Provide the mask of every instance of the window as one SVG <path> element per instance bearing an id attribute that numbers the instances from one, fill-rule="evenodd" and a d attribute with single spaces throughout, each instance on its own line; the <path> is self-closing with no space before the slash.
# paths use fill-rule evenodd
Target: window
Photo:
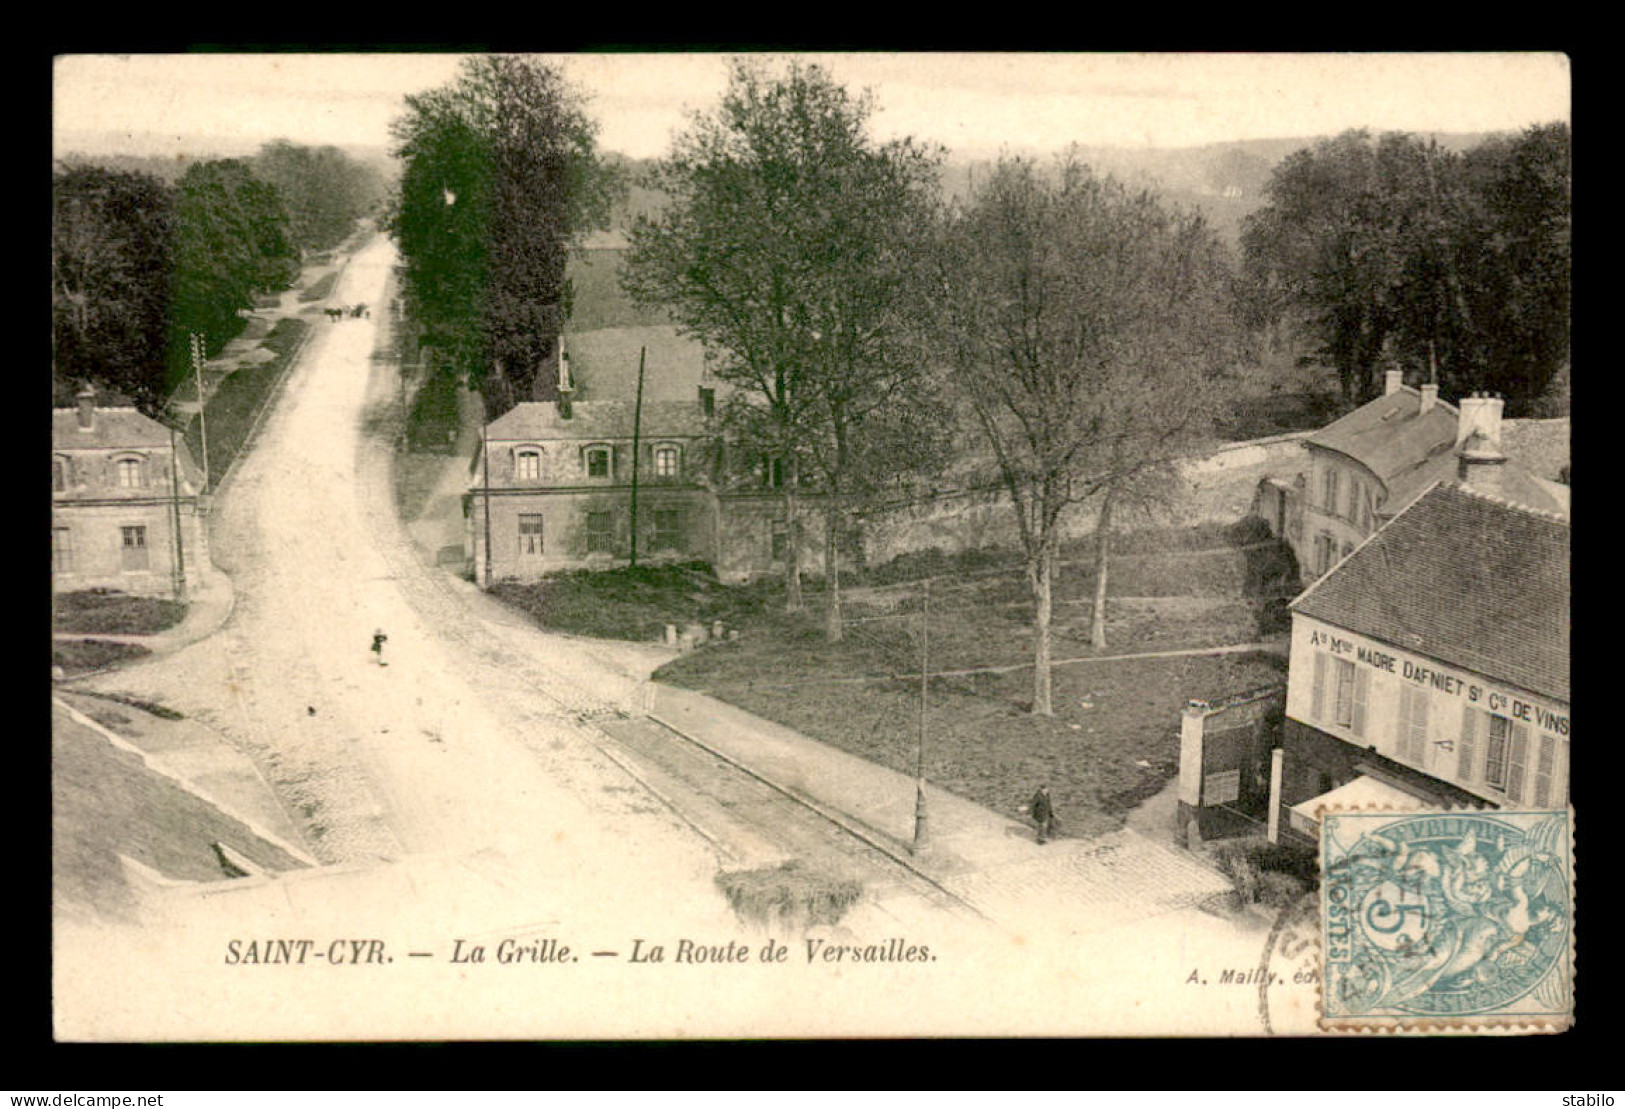
<path id="1" fill-rule="evenodd" d="M 1332 712 L 1331 723 L 1363 737 L 1364 729 L 1369 671 L 1356 667 L 1353 660 L 1330 658 L 1332 687 Z M 1322 664 L 1316 664 L 1316 688 L 1314 700 L 1317 707 L 1324 705 L 1324 696 L 1319 686 L 1327 674 Z"/>
<path id="2" fill-rule="evenodd" d="M 1540 739 L 1535 773 L 1533 803 L 1536 807 L 1541 808 L 1553 803 L 1552 787 L 1556 772 L 1557 750 L 1557 739 L 1550 735 L 1542 735 Z"/>
<path id="3" fill-rule="evenodd" d="M 788 550 L 788 531 L 786 525 L 779 523 L 774 523 L 771 529 L 771 557 L 773 561 L 783 561 L 787 558 Z"/>
<path id="4" fill-rule="evenodd" d="M 1484 782 L 1493 788 L 1505 790 L 1507 786 L 1508 774 L 1507 758 L 1510 735 L 1510 719 L 1486 712 L 1487 722 L 1485 749 Z"/>
<path id="5" fill-rule="evenodd" d="M 672 446 L 662 446 L 656 448 L 654 452 L 654 469 L 657 477 L 676 477 L 679 471 L 680 453 L 679 448 Z"/>
<path id="6" fill-rule="evenodd" d="M 541 476 L 541 455 L 539 451 L 530 449 L 518 451 L 515 456 L 515 475 L 517 480 L 539 480 Z"/>
<path id="7" fill-rule="evenodd" d="M 117 462 L 117 485 L 122 488 L 138 488 L 144 486 L 143 462 L 138 459 L 122 459 Z"/>
<path id="8" fill-rule="evenodd" d="M 1352 522 L 1358 518 L 1358 507 L 1361 488 L 1359 483 L 1351 481 L 1348 492 L 1346 517 Z"/>
<path id="9" fill-rule="evenodd" d="M 1328 468 L 1324 473 L 1324 494 L 1323 503 L 1327 514 L 1335 515 L 1337 511 L 1338 477 L 1337 470 Z"/>
<path id="10" fill-rule="evenodd" d="M 598 552 L 613 553 L 613 528 L 614 520 L 613 513 L 609 511 L 594 511 L 587 513 L 586 528 L 586 537 L 587 551 L 591 553 Z"/>
<path id="11" fill-rule="evenodd" d="M 1507 793 L 1510 801 L 1516 804 L 1522 804 L 1524 797 L 1527 771 L 1529 740 L 1527 725 L 1515 722 L 1512 726 L 1508 767 Z"/>
<path id="12" fill-rule="evenodd" d="M 148 561 L 146 528 L 142 526 L 122 526 L 121 530 L 122 538 L 122 569 L 128 571 L 139 571 L 148 569 Z"/>
<path id="13" fill-rule="evenodd" d="M 765 486 L 773 488 L 783 488 L 785 477 L 783 458 L 776 456 L 769 456 L 763 458 L 763 482 Z"/>
<path id="14" fill-rule="evenodd" d="M 1335 560 L 1334 555 L 1335 548 L 1333 538 L 1328 534 L 1323 533 L 1316 536 L 1315 544 L 1315 571 L 1317 575 L 1324 574 L 1330 570 Z"/>
<path id="15" fill-rule="evenodd" d="M 1400 757 L 1413 765 L 1425 768 L 1429 755 L 1428 732 L 1428 716 L 1429 696 L 1425 690 L 1406 685 L 1401 691 L 1398 748 Z"/>
<path id="16" fill-rule="evenodd" d="M 71 529 L 52 527 L 52 566 L 53 572 L 71 572 L 73 568 Z"/>
<path id="17" fill-rule="evenodd" d="M 55 457 L 53 461 L 53 492 L 66 492 L 70 486 L 69 473 L 69 464 L 67 458 Z"/>
<path id="18" fill-rule="evenodd" d="M 609 478 L 612 473 L 612 456 L 610 447 L 590 447 L 585 452 L 587 475 L 592 478 Z"/>
<path id="19" fill-rule="evenodd" d="M 518 521 L 519 552 L 521 556 L 537 556 L 543 554 L 543 517 L 539 514 L 519 514 Z"/>
<path id="20" fill-rule="evenodd" d="M 656 550 L 677 550 L 681 545 L 680 509 L 655 509 L 654 514 L 654 531 L 652 547 Z"/>

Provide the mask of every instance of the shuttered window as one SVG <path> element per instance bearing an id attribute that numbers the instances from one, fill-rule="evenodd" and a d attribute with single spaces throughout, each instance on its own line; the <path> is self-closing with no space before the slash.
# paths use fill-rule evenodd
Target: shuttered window
<path id="1" fill-rule="evenodd" d="M 1400 707 L 1399 749 L 1402 758 L 1416 766 L 1425 768 L 1429 757 L 1428 728 L 1428 694 L 1423 690 L 1408 686 L 1402 688 Z"/>
<path id="2" fill-rule="evenodd" d="M 1487 723 L 1485 739 L 1484 780 L 1486 785 L 1499 790 L 1505 790 L 1507 786 L 1510 731 L 1510 722 L 1506 717 L 1486 713 Z"/>
<path id="3" fill-rule="evenodd" d="M 1316 652 L 1314 656 L 1311 717 L 1318 722 L 1325 722 L 1325 697 L 1327 656 L 1322 652 Z"/>
<path id="4" fill-rule="evenodd" d="M 70 572 L 73 568 L 72 534 L 69 528 L 60 528 L 52 527 L 52 566 L 54 572 Z"/>
<path id="5" fill-rule="evenodd" d="M 1533 796 L 1533 804 L 1537 807 L 1545 807 L 1553 803 L 1552 788 L 1556 772 L 1557 750 L 1557 739 L 1549 734 L 1540 736 L 1536 766 Z"/>
<path id="6" fill-rule="evenodd" d="M 1337 726 L 1353 728 L 1355 721 L 1355 713 L 1357 673 L 1354 663 L 1344 659 L 1333 659 L 1335 685 L 1334 722 Z"/>
<path id="7" fill-rule="evenodd" d="M 1509 800 L 1516 803 L 1523 802 L 1528 757 L 1529 737 L 1527 725 L 1515 722 L 1512 726 L 1507 789 Z"/>
<path id="8" fill-rule="evenodd" d="M 539 452 L 534 450 L 523 450 L 516 453 L 516 477 L 520 480 L 538 480 L 541 476 L 541 456 Z"/>
<path id="9" fill-rule="evenodd" d="M 1475 764 L 1476 752 L 1476 730 L 1478 711 L 1469 706 L 1464 706 L 1459 748 L 1459 755 L 1457 776 L 1460 781 L 1469 783 L 1475 781 L 1476 768 Z"/>

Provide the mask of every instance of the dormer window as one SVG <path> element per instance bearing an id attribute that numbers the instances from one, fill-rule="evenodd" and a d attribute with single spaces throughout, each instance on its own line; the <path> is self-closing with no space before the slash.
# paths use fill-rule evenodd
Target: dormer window
<path id="1" fill-rule="evenodd" d="M 519 480 L 539 480 L 541 476 L 541 454 L 538 448 L 520 448 L 515 453 L 515 477 Z"/>
<path id="2" fill-rule="evenodd" d="M 584 455 L 586 472 L 589 478 L 608 478 L 612 476 L 612 452 L 609 446 L 593 446 L 586 448 Z"/>
<path id="3" fill-rule="evenodd" d="M 116 475 L 118 488 L 141 488 L 146 485 L 144 460 L 137 458 L 123 458 L 116 462 Z"/>
<path id="4" fill-rule="evenodd" d="M 680 447 L 664 445 L 654 448 L 654 470 L 657 477 L 671 478 L 678 475 L 680 468 Z"/>

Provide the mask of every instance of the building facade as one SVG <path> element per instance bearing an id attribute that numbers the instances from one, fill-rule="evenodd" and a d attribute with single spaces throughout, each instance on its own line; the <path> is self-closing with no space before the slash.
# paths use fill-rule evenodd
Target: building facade
<path id="1" fill-rule="evenodd" d="M 59 592 L 99 589 L 183 599 L 189 587 L 201 583 L 210 569 L 204 526 L 203 481 L 183 443 L 168 428 L 131 407 L 97 407 L 93 392 L 81 392 L 76 408 L 53 411 L 52 588 Z"/>
<path id="2" fill-rule="evenodd" d="M 1503 438 L 1502 398 L 1476 393 L 1453 405 L 1439 399 L 1437 386 L 1405 387 L 1401 370 L 1387 373 L 1383 395 L 1305 438 L 1306 466 L 1293 480 L 1267 479 L 1260 486 L 1256 511 L 1293 549 L 1306 582 L 1323 575 L 1436 482 L 1455 479 L 1461 447 L 1476 435 L 1488 454 L 1500 452 Z M 1566 491 L 1535 476 L 1516 460 L 1504 458 L 1494 463 L 1499 496 L 1538 510 L 1567 515 Z"/>
<path id="3" fill-rule="evenodd" d="M 1318 835 L 1318 813 L 1328 805 L 1350 802 L 1398 807 L 1550 808 L 1567 805 L 1569 753 L 1569 524 L 1563 516 L 1526 508 L 1466 482 L 1441 482 L 1431 488 L 1294 601 L 1290 664 L 1282 741 L 1272 764 L 1270 838 L 1309 845 Z"/>

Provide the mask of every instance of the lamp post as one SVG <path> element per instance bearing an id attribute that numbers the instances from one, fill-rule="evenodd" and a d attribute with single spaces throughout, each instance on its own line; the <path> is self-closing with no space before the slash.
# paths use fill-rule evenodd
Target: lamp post
<path id="1" fill-rule="evenodd" d="M 928 577 L 925 583 L 924 603 L 922 609 L 921 662 L 921 680 L 917 742 L 915 822 L 912 852 L 919 855 L 929 847 L 929 825 L 925 793 L 924 760 L 929 664 L 929 620 L 931 581 Z"/>

